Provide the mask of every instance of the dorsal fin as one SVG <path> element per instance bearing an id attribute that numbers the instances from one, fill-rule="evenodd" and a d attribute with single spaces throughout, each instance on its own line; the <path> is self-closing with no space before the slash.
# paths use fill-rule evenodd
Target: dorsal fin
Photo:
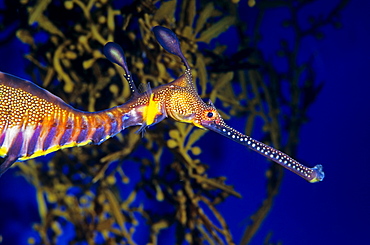
<path id="1" fill-rule="evenodd" d="M 123 68 L 125 72 L 124 76 L 128 82 L 132 93 L 133 95 L 138 94 L 138 91 L 132 79 L 132 77 L 127 65 L 127 63 L 125 59 L 124 53 L 121 47 L 116 43 L 112 42 L 107 42 L 109 43 L 106 43 L 103 49 L 103 52 L 107 59 L 113 63 L 117 64 Z"/>
<path id="2" fill-rule="evenodd" d="M 152 92 L 152 90 L 150 84 L 151 83 L 143 84 L 145 83 L 140 83 L 138 87 L 138 91 L 140 94 L 144 94 L 144 93 L 148 95 L 148 98 Z"/>

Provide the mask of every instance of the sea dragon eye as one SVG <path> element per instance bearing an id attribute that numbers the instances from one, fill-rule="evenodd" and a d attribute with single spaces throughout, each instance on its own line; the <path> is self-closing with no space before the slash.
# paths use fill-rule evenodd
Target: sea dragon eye
<path id="1" fill-rule="evenodd" d="M 208 118 L 212 118 L 214 114 L 212 113 L 214 112 L 208 112 L 207 115 Z"/>

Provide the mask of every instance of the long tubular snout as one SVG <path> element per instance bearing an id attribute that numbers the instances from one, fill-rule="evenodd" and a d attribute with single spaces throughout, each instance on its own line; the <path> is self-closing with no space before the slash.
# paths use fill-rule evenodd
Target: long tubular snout
<path id="1" fill-rule="evenodd" d="M 320 164 L 312 168 L 307 167 L 303 165 L 288 155 L 274 148 L 256 140 L 249 136 L 241 133 L 236 130 L 225 124 L 220 124 L 212 123 L 204 126 L 208 129 L 218 133 L 242 145 L 246 146 L 250 149 L 257 152 L 296 174 L 306 180 L 312 183 L 318 182 L 323 180 L 325 175 Z"/>

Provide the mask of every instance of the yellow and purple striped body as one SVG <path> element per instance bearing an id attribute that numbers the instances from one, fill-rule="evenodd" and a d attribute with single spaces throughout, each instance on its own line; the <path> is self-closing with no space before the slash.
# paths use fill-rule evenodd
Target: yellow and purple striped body
<path id="1" fill-rule="evenodd" d="M 77 146 L 81 146 L 92 143 L 99 144 L 116 134 L 127 127 L 137 125 L 142 125 L 143 121 L 143 115 L 149 102 L 146 96 L 136 96 L 135 100 L 130 101 L 125 104 L 103 111 L 97 112 L 86 112 L 75 109 L 67 104 L 59 98 L 45 90 L 30 82 L 5 73 L 0 73 L 0 157 L 6 157 L 5 161 L 0 167 L 0 176 L 14 161 L 21 161 L 44 155 L 65 148 Z M 152 122 L 156 121 L 152 118 Z"/>

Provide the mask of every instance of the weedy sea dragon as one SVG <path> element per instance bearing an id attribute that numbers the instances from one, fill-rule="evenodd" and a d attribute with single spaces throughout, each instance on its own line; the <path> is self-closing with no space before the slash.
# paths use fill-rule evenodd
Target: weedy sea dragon
<path id="1" fill-rule="evenodd" d="M 0 73 L 0 155 L 6 159 L 0 166 L 0 177 L 15 161 L 23 161 L 50 153 L 65 148 L 90 144 L 100 144 L 129 126 L 141 125 L 140 132 L 147 127 L 153 125 L 168 117 L 180 122 L 191 123 L 200 128 L 214 131 L 259 153 L 310 182 L 317 182 L 323 180 L 324 176 L 321 165 L 310 168 L 303 165 L 286 154 L 237 131 L 225 123 L 210 100 L 207 104 L 199 97 L 192 79 L 190 67 L 181 50 L 179 40 L 172 31 L 164 27 L 156 26 L 153 31 L 157 40 L 166 51 L 179 57 L 186 66 L 185 74 L 170 83 L 150 89 L 143 93 L 139 93 L 131 77 L 122 49 L 118 44 L 110 42 L 105 45 L 103 52 L 108 59 L 122 67 L 125 72 L 124 76 L 129 84 L 132 94 L 126 103 L 103 111 L 93 112 L 86 112 L 75 109 L 54 95 L 30 82 L 5 73 Z"/>

